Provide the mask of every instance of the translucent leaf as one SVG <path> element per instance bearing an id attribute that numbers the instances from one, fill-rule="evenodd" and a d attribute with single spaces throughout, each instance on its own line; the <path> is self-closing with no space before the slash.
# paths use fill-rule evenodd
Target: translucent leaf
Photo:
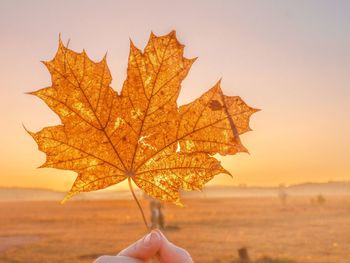
<path id="1" fill-rule="evenodd" d="M 122 181 L 130 177 L 139 188 L 152 197 L 180 205 L 180 190 L 199 190 L 218 173 L 228 173 L 212 155 L 218 153 L 222 155 L 233 154 L 246 150 L 240 140 L 239 135 L 249 130 L 249 118 L 256 110 L 245 104 L 241 98 L 223 95 L 219 83 L 191 103 L 178 107 L 177 102 L 181 87 L 181 83 L 188 73 L 195 59 L 188 59 L 183 56 L 184 46 L 179 43 L 174 31 L 167 35 L 158 37 L 152 34 L 143 52 L 136 48 L 131 41 L 127 75 L 120 96 L 110 87 L 111 77 L 105 58 L 97 63 L 88 58 L 85 52 L 77 53 L 67 48 L 60 40 L 58 50 L 53 60 L 44 63 L 52 76 L 52 86 L 30 93 L 40 98 L 60 117 L 62 124 L 52 127 L 47 127 L 36 133 L 29 132 L 38 144 L 40 150 L 46 153 L 47 160 L 42 166 L 74 171 L 79 174 L 65 200 L 79 193 L 102 189 Z"/>

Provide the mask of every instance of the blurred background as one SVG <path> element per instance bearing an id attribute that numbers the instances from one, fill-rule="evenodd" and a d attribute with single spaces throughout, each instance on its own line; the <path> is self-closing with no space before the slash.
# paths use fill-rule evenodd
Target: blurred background
<path id="1" fill-rule="evenodd" d="M 37 150 L 37 145 L 24 130 L 22 125 L 33 131 L 60 123 L 58 118 L 40 99 L 23 94 L 50 85 L 50 75 L 40 60 L 52 59 L 58 47 L 58 36 L 74 50 L 80 51 L 84 48 L 90 57 L 98 62 L 107 51 L 107 61 L 113 77 L 112 87 L 119 92 L 126 75 L 127 59 L 129 52 L 129 37 L 141 50 L 146 45 L 150 32 L 160 36 L 176 29 L 179 41 L 184 44 L 186 57 L 199 57 L 183 83 L 178 105 L 190 102 L 212 87 L 222 76 L 222 87 L 226 95 L 240 95 L 250 106 L 262 109 L 251 118 L 252 131 L 240 138 L 251 154 L 240 153 L 234 156 L 219 157 L 233 176 L 219 175 L 209 183 L 204 193 L 184 193 L 185 209 L 163 204 L 165 230 L 171 239 L 190 250 L 196 262 L 232 262 L 239 259 L 238 249 L 245 248 L 252 261 L 261 262 L 349 262 L 350 223 L 350 123 L 349 119 L 350 107 L 350 1 L 344 1 L 152 1 L 13 1 L 1 0 L 0 5 L 0 146 L 0 262 L 89 262 L 102 253 L 114 254 L 144 233 L 141 218 L 124 183 L 99 192 L 85 194 L 62 206 L 58 202 L 70 188 L 76 176 L 74 172 L 51 169 L 36 169 L 45 161 L 45 155 Z M 151 218 L 151 211 L 149 201 L 139 192 L 144 207 Z M 187 237 L 193 232 L 198 233 L 196 240 Z"/>

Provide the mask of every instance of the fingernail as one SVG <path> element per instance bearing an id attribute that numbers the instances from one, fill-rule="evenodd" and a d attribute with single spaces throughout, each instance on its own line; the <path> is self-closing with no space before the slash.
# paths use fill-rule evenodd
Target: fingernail
<path id="1" fill-rule="evenodd" d="M 156 232 L 152 232 L 148 234 L 144 239 L 144 243 L 148 245 L 149 244 L 150 244 L 156 240 L 159 240 L 159 237 L 157 233 Z"/>

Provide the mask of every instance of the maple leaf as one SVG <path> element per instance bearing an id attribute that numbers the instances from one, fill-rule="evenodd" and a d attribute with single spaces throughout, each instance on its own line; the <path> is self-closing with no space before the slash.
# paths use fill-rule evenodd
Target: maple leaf
<path id="1" fill-rule="evenodd" d="M 195 59 L 188 59 L 183 56 L 184 46 L 179 43 L 173 31 L 167 35 L 158 37 L 152 33 L 148 43 L 143 52 L 136 48 L 131 41 L 126 78 L 120 95 L 109 86 L 112 79 L 105 57 L 98 63 L 93 62 L 85 52 L 77 53 L 64 46 L 61 40 L 55 57 L 50 61 L 44 63 L 52 76 L 52 86 L 30 93 L 40 98 L 60 117 L 62 125 L 47 127 L 36 133 L 28 131 L 37 143 L 40 150 L 47 154 L 46 162 L 41 166 L 75 171 L 78 175 L 70 191 L 66 196 L 65 201 L 80 192 L 86 192 L 105 188 L 127 179 L 132 181 L 148 195 L 161 200 L 180 204 L 179 190 L 199 190 L 218 173 L 229 173 L 213 155 L 217 153 L 222 155 L 233 154 L 246 150 L 239 139 L 239 135 L 249 130 L 249 117 L 257 110 L 248 106 L 240 97 L 224 95 L 220 87 L 220 82 L 193 102 L 178 108 L 177 103 L 181 82 L 186 76 Z"/>

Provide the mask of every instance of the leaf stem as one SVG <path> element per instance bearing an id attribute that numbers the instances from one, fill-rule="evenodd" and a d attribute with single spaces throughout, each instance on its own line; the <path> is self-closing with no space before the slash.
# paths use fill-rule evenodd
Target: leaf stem
<path id="1" fill-rule="evenodd" d="M 151 230 L 150 229 L 147 222 L 145 215 L 141 206 L 137 198 L 133 189 L 132 182 L 131 183 L 131 178 L 129 175 L 128 180 L 129 187 L 134 199 L 136 202 L 138 206 L 142 216 L 144 224 L 145 224 L 147 231 Z"/>

